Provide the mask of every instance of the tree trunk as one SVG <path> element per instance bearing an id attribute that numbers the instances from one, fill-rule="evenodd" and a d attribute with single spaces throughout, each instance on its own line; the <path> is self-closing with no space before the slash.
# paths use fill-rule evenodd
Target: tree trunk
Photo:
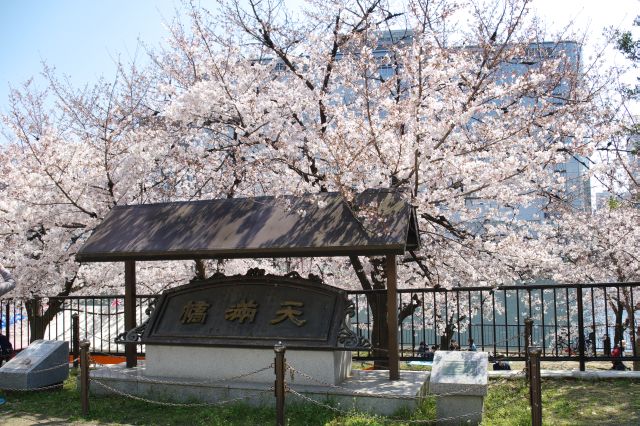
<path id="1" fill-rule="evenodd" d="M 636 331 L 632 331 L 632 338 L 634 342 L 635 340 L 635 356 L 640 356 L 640 326 Z M 640 371 L 640 360 L 635 360 L 637 361 L 633 361 L 633 370 L 636 371 Z"/>
<path id="2" fill-rule="evenodd" d="M 386 294 L 369 294 L 367 297 L 372 313 L 372 324 L 371 343 L 373 348 L 372 355 L 375 357 L 387 357 L 389 348 L 388 341 L 388 324 L 386 312 L 387 302 L 387 298 Z M 389 365 L 387 359 L 374 360 L 374 369 L 388 369 Z"/>
<path id="3" fill-rule="evenodd" d="M 455 329 L 453 321 L 453 317 L 449 318 L 451 319 L 447 319 L 447 321 L 444 334 L 440 336 L 440 350 L 449 350 L 451 343 L 453 337 L 455 332 Z M 457 343 L 460 344 L 460 342 Z"/>
<path id="4" fill-rule="evenodd" d="M 614 309 L 615 317 L 614 342 L 613 340 L 613 345 L 617 344 L 620 345 L 623 338 L 624 326 L 622 320 L 624 310 L 622 304 L 619 302 L 617 302 L 617 309 Z"/>
<path id="5" fill-rule="evenodd" d="M 367 301 L 372 313 L 372 329 L 370 340 L 372 347 L 372 356 L 388 358 L 389 352 L 387 308 L 387 296 L 386 292 L 374 293 L 366 293 Z M 364 290 L 386 290 L 386 280 L 385 263 L 384 258 L 368 258 L 374 268 L 370 278 L 365 274 L 363 266 L 360 260 L 357 256 L 350 256 L 350 260 L 356 274 Z M 398 313 L 398 323 L 401 329 L 402 321 L 413 314 L 418 307 L 422 306 L 423 301 L 419 299 L 417 295 L 413 295 L 409 303 L 401 307 Z M 387 359 L 374 361 L 374 369 L 389 369 L 389 364 Z"/>
<path id="6" fill-rule="evenodd" d="M 61 299 L 50 299 L 47 309 L 43 311 L 42 302 L 41 298 L 37 297 L 27 300 L 25 303 L 28 317 L 28 321 L 30 333 L 30 343 L 36 340 L 44 339 L 46 329 L 48 325 L 57 314 L 62 311 L 62 306 L 63 304 Z"/>

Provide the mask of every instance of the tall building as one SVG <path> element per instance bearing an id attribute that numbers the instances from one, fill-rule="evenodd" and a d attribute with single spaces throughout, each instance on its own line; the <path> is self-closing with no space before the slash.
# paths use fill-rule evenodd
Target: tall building
<path id="1" fill-rule="evenodd" d="M 532 44 L 527 48 L 523 57 L 508 63 L 502 63 L 499 74 L 505 81 L 523 74 L 532 67 L 537 67 L 542 62 L 562 56 L 566 58 L 569 67 L 579 71 L 581 67 L 581 45 L 574 41 L 559 41 L 557 42 L 543 42 Z M 550 173 L 556 172 L 565 178 L 564 196 L 568 203 L 575 209 L 587 212 L 591 211 L 591 183 L 588 173 L 589 159 L 575 154 L 565 162 L 556 166 L 555 170 L 549 170 Z M 394 30 L 383 33 L 379 39 L 379 43 L 373 54 L 379 57 L 383 57 L 388 54 L 390 45 L 398 46 L 409 42 L 411 38 L 411 30 Z M 526 205 L 518 206 L 517 219 L 531 221 L 541 221 L 546 217 L 543 208 L 546 203 L 542 198 Z M 467 206 L 493 208 L 497 207 L 494 202 L 470 197 L 467 201 Z M 382 63 L 379 70 L 381 78 L 387 78 L 394 74 L 394 67 Z M 559 99 L 569 91 L 568 82 L 562 81 L 556 90 Z M 473 50 L 474 46 L 465 48 Z"/>

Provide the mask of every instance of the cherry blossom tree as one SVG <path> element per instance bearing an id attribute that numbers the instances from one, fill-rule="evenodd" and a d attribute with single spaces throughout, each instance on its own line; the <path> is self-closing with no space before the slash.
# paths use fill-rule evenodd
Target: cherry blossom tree
<path id="1" fill-rule="evenodd" d="M 541 278 L 555 254 L 540 249 L 548 232 L 558 232 L 546 219 L 551 208 L 570 195 L 558 167 L 574 156 L 588 156 L 594 147 L 606 142 L 614 129 L 610 119 L 615 112 L 597 102 L 610 83 L 594 64 L 581 63 L 578 43 L 541 43 L 546 38 L 528 12 L 529 0 L 476 1 L 412 0 L 403 5 L 380 0 L 309 1 L 305 9 L 292 13 L 283 2 L 222 0 L 213 12 L 190 4 L 188 23 L 175 22 L 165 48 L 151 53 L 153 66 L 144 70 L 124 65 L 116 80 L 77 90 L 59 81 L 52 70 L 44 69 L 50 86 L 43 93 L 28 85 L 12 93 L 12 109 L 4 120 L 15 141 L 2 149 L 4 256 L 14 264 L 20 296 L 60 294 L 120 285 L 119 272 L 106 265 L 76 265 L 73 254 L 113 205 L 175 200 L 338 191 L 348 200 L 365 188 L 404 187 L 419 215 L 422 249 L 403 261 L 399 281 L 402 286 L 492 285 Z M 322 269 L 326 281 L 343 286 L 384 289 L 386 273 L 379 258 L 350 258 L 298 264 L 310 270 Z M 231 270 L 243 262 L 198 262 L 163 271 L 165 283 L 192 275 L 207 276 L 206 267 Z M 373 337 L 375 346 L 386 347 L 385 300 L 370 300 L 380 334 Z M 418 299 L 401 308 L 400 319 L 426 304 Z M 520 212 L 529 205 L 540 211 L 535 220 L 524 220 Z M 140 274 L 158 278 L 160 268 L 143 266 Z M 285 261 L 273 261 L 274 270 L 285 270 L 292 265 Z"/>

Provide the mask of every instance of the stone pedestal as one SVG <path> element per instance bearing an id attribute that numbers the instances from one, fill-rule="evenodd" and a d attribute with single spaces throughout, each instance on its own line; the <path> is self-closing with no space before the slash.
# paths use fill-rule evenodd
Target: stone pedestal
<path id="1" fill-rule="evenodd" d="M 92 395 L 112 395 L 117 392 L 142 397 L 156 401 L 177 402 L 203 402 L 220 403 L 231 400 L 238 400 L 253 406 L 275 406 L 275 397 L 273 389 L 273 369 L 271 369 L 271 381 L 267 383 L 247 383 L 245 379 L 215 383 L 205 383 L 200 379 L 177 379 L 173 377 L 151 376 L 146 369 L 145 361 L 141 361 L 138 367 L 126 369 L 124 364 L 105 366 L 91 372 L 90 390 Z M 414 411 L 421 403 L 425 394 L 429 372 L 419 371 L 402 371 L 398 381 L 388 381 L 388 371 L 370 371 L 354 370 L 351 376 L 338 387 L 302 384 L 297 374 L 292 382 L 289 372 L 285 376 L 285 381 L 288 387 L 305 396 L 324 404 L 334 404 L 342 410 L 353 410 L 388 416 L 392 416 L 399 411 Z M 285 404 L 302 402 L 306 402 L 295 394 L 287 394 Z"/>
<path id="2" fill-rule="evenodd" d="M 476 425 L 481 422 L 484 397 L 487 393 L 487 380 L 488 354 L 484 352 L 438 351 L 435 354 L 429 385 L 429 392 L 436 395 L 436 412 L 438 425 L 450 425 L 469 424 Z"/>
<path id="3" fill-rule="evenodd" d="M 259 349 L 216 347 L 146 345 L 146 364 L 145 375 L 198 379 L 205 381 L 225 380 L 258 370 L 273 363 L 275 355 L 273 349 Z M 324 383 L 336 386 L 351 375 L 351 351 L 287 350 L 285 357 L 288 364 L 316 380 L 311 380 L 295 373 L 294 377 L 298 384 L 318 385 Z M 272 384 L 274 380 L 273 367 L 241 378 L 243 382 Z"/>
<path id="4" fill-rule="evenodd" d="M 63 382 L 69 376 L 69 342 L 42 340 L 36 340 L 0 368 L 0 389 L 32 390 L 49 386 Z"/>

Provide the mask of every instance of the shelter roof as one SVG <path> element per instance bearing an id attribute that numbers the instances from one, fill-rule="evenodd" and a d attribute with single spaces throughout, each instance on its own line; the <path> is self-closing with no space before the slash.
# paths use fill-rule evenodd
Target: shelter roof
<path id="1" fill-rule="evenodd" d="M 225 199 L 122 206 L 114 207 L 96 229 L 76 255 L 76 260 L 82 262 L 99 261 L 206 259 L 276 257 L 294 257 L 356 255 L 399 254 L 418 247 L 418 231 L 415 212 L 400 190 L 367 190 L 357 195 L 350 205 L 339 193 L 325 193 L 290 196 Z"/>

